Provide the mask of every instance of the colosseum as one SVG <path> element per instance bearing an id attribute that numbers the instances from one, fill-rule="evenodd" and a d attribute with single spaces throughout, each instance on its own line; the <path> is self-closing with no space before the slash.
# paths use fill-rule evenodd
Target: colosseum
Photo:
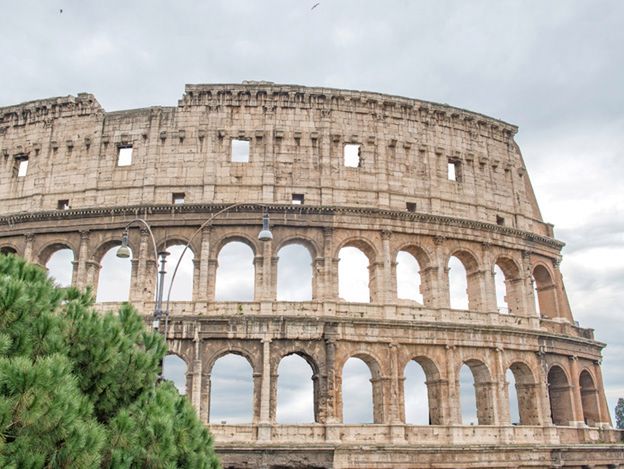
<path id="1" fill-rule="evenodd" d="M 225 468 L 624 468 L 622 433 L 612 428 L 600 367 L 603 343 L 574 321 L 559 268 L 563 243 L 554 238 L 553 225 L 543 222 L 520 150 L 514 140 L 517 127 L 477 113 L 445 105 L 375 93 L 252 82 L 239 84 L 187 85 L 178 106 L 105 112 L 92 94 L 45 99 L 0 108 L 0 147 L 3 169 L 0 179 L 0 248 L 46 266 L 59 250 L 71 252 L 70 283 L 96 290 L 107 272 L 103 259 L 118 249 L 124 232 L 129 249 L 127 298 L 149 319 L 157 308 L 158 251 L 172 245 L 188 245 L 193 296 L 162 305 L 169 320 L 159 322 L 172 353 L 185 363 L 186 394 L 213 435 Z M 249 363 L 251 389 L 249 422 L 212 421 L 211 391 L 216 385 L 213 369 L 218 359 L 233 354 Z M 280 423 L 276 416 L 280 361 L 295 354 L 312 369 L 313 423 Z M 220 254 L 231 242 L 245 245 L 252 274 L 251 298 L 225 299 L 215 296 L 221 267 Z M 342 376 L 347 360 L 361 360 L 370 372 L 371 422 L 354 423 L 343 420 L 343 406 L 350 398 Z M 294 280 L 308 283 L 309 297 L 293 300 L 278 295 L 280 264 L 294 245 L 305 250 L 311 274 Z M 367 297 L 347 302 L 340 290 L 350 280 L 339 276 L 345 248 L 366 258 Z M 418 423 L 408 420 L 407 366 L 416 366 L 423 372 L 427 421 Z M 460 371 L 468 368 L 476 420 L 464 421 Z M 405 259 L 417 266 L 411 279 L 399 279 Z M 271 236 L 257 237 L 265 214 L 269 214 Z M 453 304 L 457 277 L 466 303 Z M 412 296 L 400 292 L 405 281 L 416 286 Z M 98 301 L 97 309 L 115 309 L 117 302 Z M 503 297 L 496 295 L 502 280 Z"/>

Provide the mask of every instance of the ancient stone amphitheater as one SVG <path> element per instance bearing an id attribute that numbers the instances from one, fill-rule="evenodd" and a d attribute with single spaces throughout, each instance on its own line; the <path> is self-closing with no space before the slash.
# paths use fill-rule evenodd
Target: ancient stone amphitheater
<path id="1" fill-rule="evenodd" d="M 554 238 L 553 227 L 542 219 L 519 148 L 513 140 L 517 127 L 473 112 L 444 105 L 381 94 L 254 82 L 236 85 L 188 85 L 177 107 L 160 107 L 106 113 L 91 94 L 38 100 L 0 109 L 0 248 L 45 265 L 58 249 L 72 249 L 74 285 L 97 287 L 103 256 L 118 245 L 124 227 L 136 217 L 148 222 L 158 245 L 189 242 L 194 257 L 192 301 L 172 301 L 167 332 L 170 350 L 186 362 L 187 395 L 213 434 L 225 468 L 462 468 L 623 467 L 624 453 L 620 432 L 612 429 L 600 368 L 602 343 L 574 321 L 559 269 L 562 243 Z M 249 424 L 210 423 L 211 372 L 216 360 L 230 352 L 246 357 L 253 371 L 253 416 Z M 301 425 L 276 423 L 278 365 L 290 354 L 302 355 L 313 370 L 315 422 Z M 220 249 L 234 241 L 247 244 L 253 252 L 254 295 L 251 301 L 216 301 L 214 295 Z M 136 224 L 129 229 L 129 246 L 133 252 L 129 298 L 148 318 L 153 313 L 157 265 L 149 231 Z M 342 366 L 352 356 L 364 360 L 371 373 L 373 423 L 343 424 Z M 313 272 L 310 300 L 277 301 L 276 286 L 281 248 L 294 243 L 308 248 Z M 369 302 L 349 302 L 339 298 L 339 252 L 346 247 L 355 247 L 368 257 Z M 404 369 L 414 360 L 425 371 L 429 426 L 405 423 Z M 413 256 L 419 267 L 421 302 L 397 296 L 397 257 L 400 252 Z M 478 423 L 462 425 L 459 373 L 464 364 L 472 371 Z M 466 272 L 468 308 L 450 307 L 449 259 L 458 258 Z M 266 210 L 271 216 L 272 241 L 258 241 L 261 216 Z M 506 308 L 497 305 L 494 271 L 497 267 L 504 277 Z M 512 423 L 509 395 L 515 391 L 518 421 Z M 207 219 L 225 208 L 195 236 L 191 236 Z M 104 302 L 97 307 L 110 310 L 116 305 Z M 510 369 L 516 385 L 509 386 Z"/>

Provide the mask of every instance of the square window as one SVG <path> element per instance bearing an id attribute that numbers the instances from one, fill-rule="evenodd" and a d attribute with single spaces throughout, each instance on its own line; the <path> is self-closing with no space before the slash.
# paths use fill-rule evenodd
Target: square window
<path id="1" fill-rule="evenodd" d="M 185 203 L 185 193 L 173 193 L 172 196 L 172 204 L 177 205 L 181 205 Z"/>
<path id="2" fill-rule="evenodd" d="M 343 152 L 344 160 L 344 167 L 352 167 L 354 168 L 361 167 L 361 144 L 345 144 Z"/>
<path id="3" fill-rule="evenodd" d="M 60 210 L 66 210 L 70 209 L 69 203 L 69 199 L 61 199 L 63 200 L 58 200 L 57 205 L 57 209 Z"/>
<path id="4" fill-rule="evenodd" d="M 302 205 L 304 202 L 304 194 L 297 194 L 293 193 L 292 196 L 292 204 L 295 205 Z"/>
<path id="5" fill-rule="evenodd" d="M 117 166 L 128 166 L 132 164 L 132 146 L 119 146 L 118 149 L 118 155 Z"/>
<path id="6" fill-rule="evenodd" d="M 18 171 L 17 176 L 20 177 L 25 177 L 27 173 L 28 167 L 28 158 L 26 157 L 19 157 L 17 158 L 16 158 L 18 166 Z"/>
<path id="7" fill-rule="evenodd" d="M 231 144 L 231 161 L 234 162 L 244 163 L 249 162 L 250 148 L 250 140 L 232 139 Z"/>
<path id="8" fill-rule="evenodd" d="M 452 181 L 461 182 L 461 166 L 459 161 L 453 161 L 449 160 L 448 163 L 448 180 Z"/>
<path id="9" fill-rule="evenodd" d="M 415 212 L 416 210 L 416 203 L 414 202 L 406 202 L 406 210 L 409 212 Z"/>
<path id="10" fill-rule="evenodd" d="M 505 221 L 504 217 L 497 215 L 496 217 L 496 221 L 497 225 L 503 226 L 505 225 Z"/>

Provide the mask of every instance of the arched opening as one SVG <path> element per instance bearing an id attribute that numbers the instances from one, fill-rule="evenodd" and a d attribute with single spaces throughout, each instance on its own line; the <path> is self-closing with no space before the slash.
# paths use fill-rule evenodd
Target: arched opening
<path id="1" fill-rule="evenodd" d="M 511 365 L 506 373 L 506 378 L 508 389 L 511 423 L 515 425 L 539 425 L 540 421 L 538 412 L 536 388 L 534 376 L 529 367 L 525 363 L 518 362 Z"/>
<path id="2" fill-rule="evenodd" d="M 513 372 L 509 368 L 505 375 L 508 391 L 508 400 L 510 416 L 510 420 L 512 425 L 516 425 L 520 424 L 520 415 L 518 399 L 516 385 L 516 381 Z"/>
<path id="3" fill-rule="evenodd" d="M 396 269 L 397 297 L 400 299 L 406 299 L 415 301 L 423 305 L 423 296 L 421 292 L 421 277 L 420 272 L 421 268 L 418 261 L 414 255 L 406 251 L 399 251 L 396 260 L 397 264 Z"/>
<path id="4" fill-rule="evenodd" d="M 453 256 L 449 259 L 448 266 L 448 279 L 449 287 L 450 307 L 453 309 L 458 309 L 467 310 L 469 306 L 467 275 L 466 269 L 460 258 Z"/>
<path id="5" fill-rule="evenodd" d="M 543 265 L 537 265 L 533 271 L 533 275 L 535 294 L 537 301 L 538 310 L 541 317 L 548 318 L 555 317 L 557 316 L 556 295 L 556 287 L 548 270 Z"/>
<path id="6" fill-rule="evenodd" d="M 377 370 L 372 370 L 366 362 L 361 358 L 355 357 L 351 357 L 345 363 L 342 370 L 342 385 L 341 389 L 343 408 L 342 406 L 343 423 L 354 424 L 381 423 L 381 416 L 379 406 L 376 408 L 375 403 L 381 403 L 381 399 L 378 376 L 375 380 Z"/>
<path id="7" fill-rule="evenodd" d="M 591 375 L 587 370 L 583 370 L 580 375 L 579 381 L 580 387 L 584 421 L 587 426 L 595 426 L 600 421 L 599 410 L 599 396 L 593 379 Z"/>
<path id="8" fill-rule="evenodd" d="M 369 259 L 363 251 L 353 246 L 348 246 L 342 248 L 339 252 L 339 297 L 344 300 L 350 302 L 358 302 L 369 303 L 371 300 L 370 283 L 369 266 Z"/>
<path id="9" fill-rule="evenodd" d="M 210 410 L 209 419 L 211 423 L 221 424 L 248 423 L 253 421 L 253 386 L 252 367 L 245 358 L 237 354 L 229 353 L 218 359 L 213 366 L 211 374 Z"/>
<path id="10" fill-rule="evenodd" d="M 494 425 L 494 405 L 492 385 L 489 371 L 484 363 L 477 360 L 468 360 L 462 365 L 459 375 L 461 416 L 463 424 L 476 425 Z"/>
<path id="11" fill-rule="evenodd" d="M 282 358 L 278 367 L 277 402 L 276 419 L 278 423 L 311 423 L 316 421 L 315 416 L 315 405 L 316 399 L 314 385 L 315 376 L 314 371 L 308 362 L 302 357 L 296 354 L 292 354 Z"/>
<path id="12" fill-rule="evenodd" d="M 567 426 L 573 421 L 572 402 L 571 387 L 565 373 L 561 367 L 555 365 L 550 370 L 548 374 L 548 387 L 550 407 L 552 421 L 554 425 Z"/>
<path id="13" fill-rule="evenodd" d="M 312 298 L 312 283 L 313 279 L 312 258 L 308 249 L 301 244 L 290 244 L 281 248 L 278 252 L 277 277 L 277 301 L 310 301 Z"/>
<path id="14" fill-rule="evenodd" d="M 74 254 L 72 249 L 64 247 L 53 252 L 46 263 L 46 267 L 49 275 L 53 278 L 56 284 L 62 287 L 69 287 L 72 283 L 74 264 Z"/>
<path id="15" fill-rule="evenodd" d="M 507 296 L 506 279 L 505 275 L 503 271 L 499 265 L 494 265 L 494 279 L 496 298 L 496 304 L 498 312 L 504 314 L 510 314 L 509 306 L 507 300 Z"/>
<path id="16" fill-rule="evenodd" d="M 424 369 L 418 362 L 411 360 L 406 366 L 404 372 L 404 391 L 405 413 L 405 423 L 417 425 L 428 425 L 433 423 L 430 414 L 430 407 L 426 374 Z"/>
<path id="17" fill-rule="evenodd" d="M 254 301 L 255 278 L 254 257 L 254 251 L 246 244 L 239 241 L 231 241 L 223 246 L 218 255 L 218 264 L 216 276 L 215 295 L 215 301 Z"/>
<path id="18" fill-rule="evenodd" d="M 121 302 L 128 301 L 131 281 L 132 266 L 128 259 L 116 257 L 116 252 L 119 246 L 114 246 L 105 253 L 100 262 L 101 266 L 98 279 L 98 284 L 96 298 L 96 302 Z"/>
<path id="19" fill-rule="evenodd" d="M 192 301 L 193 297 L 194 269 L 194 254 L 190 248 L 184 254 L 178 268 L 174 282 L 171 288 L 170 301 Z M 164 285 L 163 298 L 166 300 L 172 275 L 176 265 L 180 258 L 184 249 L 184 245 L 180 244 L 175 244 L 166 247 L 166 251 L 170 254 L 166 257 L 166 271 Z"/>
<path id="20" fill-rule="evenodd" d="M 162 364 L 163 379 L 173 382 L 178 391 L 181 395 L 185 395 L 187 391 L 186 388 L 187 364 L 182 358 L 174 354 L 169 354 L 164 357 Z"/>
<path id="21" fill-rule="evenodd" d="M 13 248 L 9 246 L 5 246 L 1 248 L 0 249 L 0 253 L 5 255 L 9 255 L 11 254 L 13 255 L 17 255 L 17 251 Z"/>

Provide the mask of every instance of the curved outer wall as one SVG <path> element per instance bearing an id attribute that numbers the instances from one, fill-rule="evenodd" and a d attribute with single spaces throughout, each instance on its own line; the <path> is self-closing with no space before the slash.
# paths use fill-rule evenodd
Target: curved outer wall
<path id="1" fill-rule="evenodd" d="M 561 243 L 553 238 L 552 226 L 543 222 L 514 136 L 516 127 L 472 112 L 432 103 L 372 93 L 258 83 L 235 85 L 188 85 L 177 107 L 159 107 L 106 113 L 91 94 L 48 99 L 0 109 L 0 247 L 44 265 L 56 248 L 66 246 L 74 252 L 73 283 L 78 286 L 97 285 L 102 255 L 117 242 L 125 224 L 139 215 L 150 223 L 157 242 L 184 241 L 213 213 L 233 202 L 247 203 L 220 216 L 191 242 L 194 258 L 193 301 L 171 304 L 170 348 L 187 362 L 187 393 L 203 421 L 209 423 L 211 368 L 217 358 L 230 350 L 245 356 L 253 368 L 253 422 L 246 425 L 210 425 L 226 467 L 582 467 L 618 467 L 624 457 L 619 432 L 612 430 L 599 367 L 603 344 L 595 341 L 592 330 L 580 328 L 573 321 L 559 269 Z M 283 425 L 275 423 L 277 368 L 282 357 L 293 352 L 306 357 L 314 371 L 315 425 Z M 244 241 L 254 250 L 255 282 L 254 302 L 215 302 L 214 297 L 218 250 L 231 239 Z M 277 251 L 295 240 L 307 246 L 313 259 L 313 299 L 305 302 L 276 302 Z M 364 359 L 372 373 L 374 425 L 342 425 L 341 366 L 353 355 Z M 357 246 L 369 259 L 371 303 L 348 303 L 338 297 L 338 253 L 343 246 Z M 156 265 L 146 232 L 131 228 L 130 245 L 134 253 L 130 299 L 147 317 L 152 312 Z M 431 426 L 405 425 L 403 370 L 411 359 L 421 364 L 426 374 Z M 396 255 L 401 250 L 410 252 L 419 260 L 423 304 L 396 298 Z M 469 310 L 450 309 L 447 264 L 452 254 L 461 259 L 468 273 Z M 462 425 L 459 401 L 459 368 L 465 363 L 473 370 L 479 426 Z M 499 314 L 494 289 L 493 265 L 499 265 L 505 273 L 509 314 Z M 506 370 L 515 373 L 521 422 L 511 426 Z M 263 244 L 256 239 L 263 205 L 271 212 L 274 241 Z M 250 150 L 248 163 L 231 162 L 231 139 L 248 140 Z M 345 144 L 360 144 L 360 164 L 352 168 L 342 164 Z M 132 146 L 132 164 L 117 166 L 118 148 Z M 172 205 L 173 193 L 184 193 L 184 205 Z M 291 205 L 293 194 L 304 195 L 304 205 Z M 27 175 L 19 175 L 19 162 L 28 159 Z M 448 180 L 448 164 L 455 166 L 457 180 Z"/>

